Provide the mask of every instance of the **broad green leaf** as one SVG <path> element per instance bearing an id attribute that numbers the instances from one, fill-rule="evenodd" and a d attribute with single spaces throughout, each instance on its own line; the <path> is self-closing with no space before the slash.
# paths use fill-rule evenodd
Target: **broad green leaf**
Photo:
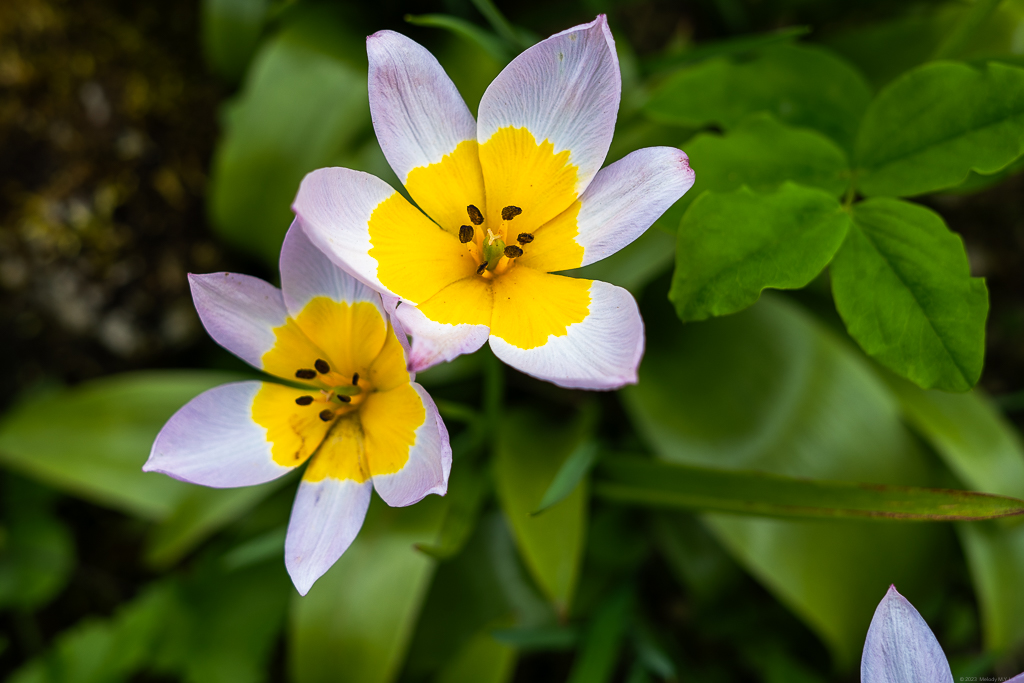
<path id="1" fill-rule="evenodd" d="M 231 81 L 236 81 L 241 78 L 257 46 L 266 21 L 270 4 L 270 0 L 202 0 L 201 5 L 201 33 L 204 55 L 212 70 Z"/>
<path id="2" fill-rule="evenodd" d="M 938 62 L 928 64 L 909 72 L 886 87 L 874 100 L 865 115 L 856 143 L 857 189 L 866 196 L 911 196 L 952 187 L 964 181 L 970 171 L 986 174 L 995 173 L 1024 153 L 1024 69 L 993 63 L 977 68 L 958 63 Z"/>
<path id="3" fill-rule="evenodd" d="M 453 557 L 459 553 L 474 531 L 481 507 L 489 490 L 489 483 L 484 473 L 471 462 L 462 461 L 451 475 L 446 496 L 448 508 L 436 542 L 428 544 L 417 544 L 417 549 L 436 559 L 443 560 Z"/>
<path id="4" fill-rule="evenodd" d="M 729 193 L 706 192 L 694 202 L 685 215 L 677 237 L 676 266 L 669 295 L 681 320 L 691 321 L 735 313 L 755 303 L 765 288 L 789 289 L 805 287 L 828 263 L 839 248 L 848 229 L 849 218 L 834 197 L 823 191 L 787 183 L 775 191 L 759 193 L 744 187 Z"/>
<path id="5" fill-rule="evenodd" d="M 293 597 L 290 622 L 289 670 L 295 683 L 331 682 L 388 683 L 397 677 L 434 569 L 434 561 L 412 547 L 417 543 L 430 543 L 436 536 L 444 519 L 445 500 L 432 495 L 414 506 L 390 509 L 375 497 L 360 534 L 341 558 L 313 587 L 306 597 Z"/>
<path id="6" fill-rule="evenodd" d="M 592 484 L 594 496 L 618 502 L 646 506 L 728 512 L 758 516 L 830 519 L 861 519 L 939 521 L 979 520 L 1024 515 L 1024 501 L 1016 498 L 965 491 L 812 480 L 756 472 L 723 470 L 671 464 L 640 458 L 617 457 L 603 461 Z"/>
<path id="7" fill-rule="evenodd" d="M 293 217 L 289 209 L 303 175 L 319 167 L 326 166 L 369 135 L 364 37 L 354 32 L 329 6 L 315 5 L 296 8 L 283 30 L 263 44 L 248 73 L 240 95 L 231 103 L 225 131 L 215 152 L 211 171 L 210 214 L 217 233 L 238 248 L 263 257 L 269 263 L 276 264 L 281 241 Z"/>
<path id="8" fill-rule="evenodd" d="M 237 375 L 208 371 L 149 371 L 112 376 L 32 398 L 14 408 L 0 419 L 0 463 L 58 489 L 100 504 L 151 520 L 166 519 L 196 488 L 163 475 L 141 472 L 157 433 L 174 412 L 199 393 L 227 381 L 238 379 Z"/>
<path id="9" fill-rule="evenodd" d="M 983 366 L 985 322 L 988 309 L 987 287 L 982 279 L 970 277 L 968 260 L 960 237 L 948 230 L 940 216 L 925 207 L 893 199 L 878 198 L 858 203 L 852 208 L 853 226 L 830 268 L 835 305 L 851 335 L 867 353 L 894 371 L 925 388 L 937 388 L 949 391 L 966 391 L 978 381 Z"/>
<path id="10" fill-rule="evenodd" d="M 737 470 L 756 470 L 785 476 L 906 486 L 931 485 L 926 455 L 901 423 L 896 402 L 866 362 L 799 309 L 779 297 L 766 295 L 755 307 L 736 315 L 684 326 L 674 321 L 652 302 L 645 302 L 645 318 L 650 328 L 639 384 L 622 391 L 633 423 L 660 458 L 679 464 Z M 945 539 L 936 525 L 879 524 L 870 522 L 802 521 L 740 518 L 734 515 L 706 514 L 707 523 L 733 557 L 827 642 L 840 664 L 849 664 L 859 655 L 875 605 L 892 582 L 908 590 L 926 587 L 936 544 Z"/>
<path id="11" fill-rule="evenodd" d="M 684 146 L 696 175 L 696 183 L 672 209 L 684 209 L 705 190 L 724 192 L 737 189 L 744 185 L 756 191 L 773 190 L 786 181 L 806 186 L 819 188 L 835 196 L 840 196 L 850 185 L 849 166 L 844 152 L 826 137 L 816 131 L 794 128 L 780 123 L 768 114 L 756 114 L 745 120 L 727 134 L 703 133 L 688 141 Z"/>
<path id="12" fill-rule="evenodd" d="M 505 417 L 505 430 L 500 434 L 493 463 L 498 500 L 508 519 L 521 554 L 535 581 L 561 614 L 568 616 L 579 573 L 586 525 L 586 482 L 581 482 L 571 495 L 539 516 L 533 516 L 563 463 L 587 436 L 579 423 L 573 428 L 536 413 L 523 411 Z"/>
<path id="13" fill-rule="evenodd" d="M 735 62 L 722 58 L 710 60 L 673 74 L 654 90 L 645 109 L 649 117 L 657 121 L 695 127 L 716 124 L 728 129 L 735 127 L 751 113 L 768 112 L 786 124 L 815 129 L 827 135 L 845 149 L 851 148 L 862 116 L 871 98 L 870 89 L 856 69 L 826 49 L 804 45 L 777 45 L 768 48 L 749 61 Z"/>
<path id="14" fill-rule="evenodd" d="M 1024 496 L 1024 448 L 1016 431 L 984 395 L 977 390 L 966 394 L 952 394 L 936 391 L 926 391 L 885 372 L 884 376 L 899 400 L 906 419 L 936 451 L 955 474 L 968 485 L 978 490 L 1014 496 Z M 979 599 L 985 643 L 990 651 L 1001 652 L 1024 642 L 1024 524 L 990 523 L 958 524 L 958 530 Z"/>
<path id="15" fill-rule="evenodd" d="M 50 491 L 27 481 L 8 475 L 3 483 L 3 516 L 0 522 L 0 610 L 15 607 L 25 611 L 32 611 L 46 604 L 64 588 L 72 574 L 75 563 L 75 549 L 74 540 L 68 528 L 52 510 L 54 494 Z"/>
<path id="16" fill-rule="evenodd" d="M 471 639 L 458 654 L 438 675 L 435 679 L 437 683 L 504 683 L 512 679 L 515 669 L 516 653 L 513 648 L 494 639 L 486 630 Z"/>
<path id="17" fill-rule="evenodd" d="M 673 260 L 674 242 L 674 235 L 655 226 L 647 230 L 636 240 L 619 251 L 606 258 L 579 269 L 574 269 L 563 273 L 569 276 L 603 281 L 623 287 L 637 296 L 649 282 L 670 268 Z"/>

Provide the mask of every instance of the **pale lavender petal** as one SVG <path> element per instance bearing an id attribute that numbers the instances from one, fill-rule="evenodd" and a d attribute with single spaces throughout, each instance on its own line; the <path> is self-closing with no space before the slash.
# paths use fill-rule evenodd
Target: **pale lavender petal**
<path id="1" fill-rule="evenodd" d="M 337 302 L 353 303 L 361 301 L 370 301 L 384 314 L 379 294 L 360 282 L 337 265 L 312 243 L 296 218 L 285 237 L 280 254 L 280 267 L 283 299 L 288 310 L 293 317 L 297 316 L 311 299 L 318 297 L 326 297 Z"/>
<path id="2" fill-rule="evenodd" d="M 581 207 L 577 218 L 578 232 L 576 240 L 584 249 L 583 266 L 607 257 L 623 248 L 642 234 L 693 185 L 695 175 L 684 152 L 671 147 L 656 147 L 638 150 L 598 172 L 584 194 L 580 197 Z"/>
<path id="3" fill-rule="evenodd" d="M 603 390 L 615 389 L 637 382 L 637 372 L 643 353 L 645 340 L 643 322 L 636 303 L 631 294 L 622 288 L 599 281 L 591 283 L 589 313 L 583 321 L 569 325 L 564 336 L 551 335 L 545 345 L 530 349 L 519 348 L 492 334 L 489 341 L 492 350 L 499 359 L 522 372 L 567 388 Z"/>
<path id="4" fill-rule="evenodd" d="M 384 155 L 400 180 L 404 184 L 410 170 L 438 162 L 453 151 L 460 142 L 476 139 L 476 122 L 457 89 L 433 55 L 419 44 L 394 31 L 381 31 L 368 37 L 367 50 L 369 61 L 369 103 L 374 129 Z"/>
<path id="5" fill-rule="evenodd" d="M 1005 683 L 1024 683 L 1024 673 L 1021 673 L 1014 677 Z"/>
<path id="6" fill-rule="evenodd" d="M 349 547 L 357 535 L 363 523 L 369 504 L 372 487 L 370 480 L 360 483 L 348 479 L 340 480 L 329 477 L 316 482 L 303 480 L 300 485 L 293 506 L 285 543 L 285 565 L 300 595 L 306 595 L 313 583 L 329 569 Z"/>
<path id="7" fill-rule="evenodd" d="M 460 355 L 474 352 L 486 343 L 490 330 L 487 326 L 466 324 L 453 325 L 430 320 L 415 306 L 405 303 L 396 308 L 392 320 L 398 320 L 404 331 L 412 337 L 411 349 L 407 351 L 408 365 L 411 372 L 423 371 L 439 363 L 450 361 Z"/>
<path id="8" fill-rule="evenodd" d="M 490 85 L 480 101 L 477 140 L 483 145 L 498 129 L 527 127 L 538 143 L 546 139 L 553 144 L 555 154 L 569 149 L 569 161 L 578 167 L 577 195 L 582 194 L 604 161 L 612 138 L 621 92 L 621 77 L 613 39 L 605 15 L 600 15 L 595 21 L 563 31 L 529 48 L 513 60 Z"/>
<path id="9" fill-rule="evenodd" d="M 928 625 L 911 603 L 896 591 L 892 585 L 876 609 L 867 634 L 861 662 L 861 683 L 952 683 L 953 679 L 945 654 Z"/>
<path id="10" fill-rule="evenodd" d="M 262 356 L 275 345 L 276 339 L 273 329 L 284 324 L 288 315 L 280 290 L 257 278 L 245 275 L 224 272 L 202 275 L 189 274 L 188 278 L 197 312 L 206 330 L 216 342 L 243 360 L 259 369 L 263 369 Z"/>
<path id="11" fill-rule="evenodd" d="M 273 459 L 266 429 L 253 421 L 253 400 L 265 383 L 257 381 L 244 381 L 215 387 L 199 395 L 174 414 L 157 436 L 143 471 L 163 473 L 183 481 L 218 488 L 240 487 L 264 483 L 285 474 L 294 468 L 279 465 Z"/>
<path id="12" fill-rule="evenodd" d="M 413 387 L 419 395 L 426 410 L 426 420 L 416 431 L 414 444 L 410 450 L 408 463 L 399 471 L 391 474 L 373 476 L 373 483 L 377 492 L 386 503 L 393 507 L 402 507 L 414 504 L 430 494 L 445 495 L 451 466 L 452 454 L 447 430 L 432 399 L 422 386 L 413 382 Z"/>

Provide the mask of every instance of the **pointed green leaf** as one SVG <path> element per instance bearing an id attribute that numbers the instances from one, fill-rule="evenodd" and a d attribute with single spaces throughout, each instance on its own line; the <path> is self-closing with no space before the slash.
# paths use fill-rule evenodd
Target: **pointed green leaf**
<path id="1" fill-rule="evenodd" d="M 796 478 L 764 473 L 703 468 L 664 463 L 641 458 L 618 457 L 605 460 L 598 469 L 598 475 L 593 484 L 593 495 L 615 501 L 647 506 L 715 511 L 774 517 L 940 521 L 979 520 L 1024 515 L 1024 501 L 1015 498 L 966 491 L 850 483 Z"/>
<path id="2" fill-rule="evenodd" d="M 332 682 L 387 683 L 394 680 L 400 672 L 406 649 L 435 566 L 432 559 L 414 549 L 414 544 L 432 542 L 440 529 L 445 509 L 444 498 L 430 497 L 409 508 L 389 508 L 375 497 L 360 534 L 341 558 L 313 587 L 305 598 L 294 595 L 291 609 L 289 667 L 292 679 L 298 683 Z"/>
<path id="3" fill-rule="evenodd" d="M 961 239 L 947 228 L 939 215 L 923 207 L 898 200 L 880 198 L 853 205 L 853 227 L 830 267 L 835 304 L 849 331 L 866 352 L 897 373 L 926 388 L 937 388 L 949 391 L 966 391 L 977 382 L 982 370 L 988 297 L 984 280 L 970 277 L 968 261 Z"/>
<path id="4" fill-rule="evenodd" d="M 258 44 L 271 5 L 269 0 L 204 0 L 201 4 L 201 34 L 205 59 L 212 69 L 219 75 L 233 82 L 241 78 Z"/>
<path id="5" fill-rule="evenodd" d="M 405 21 L 414 25 L 445 29 L 460 37 L 468 40 L 474 43 L 486 52 L 492 59 L 501 64 L 505 64 L 510 61 L 511 57 L 507 44 L 493 34 L 468 21 L 455 16 L 444 14 L 428 14 L 426 15 L 406 15 Z"/>
<path id="6" fill-rule="evenodd" d="M 475 527 L 480 509 L 489 490 L 489 483 L 484 473 L 478 470 L 473 463 L 464 461 L 451 474 L 446 496 L 448 508 L 436 542 L 427 544 L 417 544 L 417 549 L 438 560 L 446 560 L 458 554 L 469 539 Z"/>
<path id="7" fill-rule="evenodd" d="M 581 648 L 568 679 L 569 683 L 605 683 L 611 680 L 618 662 L 622 639 L 629 625 L 633 604 L 633 597 L 629 589 L 620 589 L 609 597 L 597 611 L 592 620 Z"/>
<path id="8" fill-rule="evenodd" d="M 537 515 L 568 497 L 590 471 L 596 460 L 598 453 L 598 444 L 590 439 L 581 443 L 562 464 L 543 497 L 537 509 L 532 514 Z"/>
<path id="9" fill-rule="evenodd" d="M 586 485 L 582 481 L 569 496 L 539 516 L 531 515 L 538 507 L 563 463 L 586 437 L 578 425 L 575 430 L 531 412 L 520 412 L 505 418 L 506 429 L 500 435 L 493 464 L 498 499 L 511 525 L 520 552 L 537 585 L 564 615 L 569 611 L 579 572 L 586 525 Z"/>
<path id="10" fill-rule="evenodd" d="M 804 287 L 827 265 L 842 243 L 850 220 L 834 197 L 823 191 L 787 183 L 775 191 L 760 193 L 744 188 L 728 193 L 706 193 L 697 199 L 686 212 L 677 237 L 676 266 L 669 295 L 681 320 L 691 321 L 735 313 L 755 303 L 765 288 L 789 289 Z"/>
<path id="11" fill-rule="evenodd" d="M 649 117 L 657 121 L 695 127 L 717 124 L 727 129 L 734 127 L 749 114 L 765 111 L 789 125 L 811 128 L 824 133 L 845 149 L 850 149 L 863 114 L 871 98 L 870 90 L 859 72 L 839 57 L 826 49 L 804 45 L 776 45 L 766 49 L 752 60 L 736 62 L 721 58 L 707 61 L 675 73 L 653 91 L 645 109 Z"/>
<path id="12" fill-rule="evenodd" d="M 494 639 L 488 631 L 483 631 L 468 641 L 454 659 L 440 671 L 436 679 L 436 683 L 505 683 L 511 679 L 514 673 L 516 660 L 516 653 L 515 649 Z"/>
<path id="13" fill-rule="evenodd" d="M 753 115 L 725 134 L 701 133 L 684 144 L 692 168 L 696 169 L 696 183 L 673 208 L 684 209 L 705 190 L 724 192 L 734 190 L 744 185 L 756 191 L 774 190 L 787 180 L 804 186 L 820 188 L 836 197 L 845 192 L 850 183 L 849 166 L 844 152 L 824 135 L 815 131 L 796 128 L 780 123 L 771 116 L 763 113 Z"/>
<path id="14" fill-rule="evenodd" d="M 912 196 L 952 187 L 964 181 L 971 170 L 984 174 L 994 174 L 1024 153 L 1024 69 L 992 62 L 979 68 L 951 62 L 929 63 L 907 73 L 886 87 L 870 105 L 857 139 L 856 152 L 858 191 L 869 196 Z"/>

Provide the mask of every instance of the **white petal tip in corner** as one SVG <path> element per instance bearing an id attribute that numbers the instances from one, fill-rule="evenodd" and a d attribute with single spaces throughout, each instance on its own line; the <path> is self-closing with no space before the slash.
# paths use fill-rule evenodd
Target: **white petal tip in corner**
<path id="1" fill-rule="evenodd" d="M 895 680 L 904 683 L 952 683 L 952 675 L 943 650 L 925 621 L 913 605 L 896 590 L 892 585 L 878 605 L 868 630 L 861 662 L 861 683 L 890 683 Z"/>

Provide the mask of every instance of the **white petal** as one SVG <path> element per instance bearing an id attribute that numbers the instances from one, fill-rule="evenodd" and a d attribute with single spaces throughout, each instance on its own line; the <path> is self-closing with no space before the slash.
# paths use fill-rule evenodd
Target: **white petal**
<path id="1" fill-rule="evenodd" d="M 867 634 L 862 657 L 861 683 L 952 683 L 952 675 L 944 653 L 930 628 L 912 604 L 896 591 L 893 585 L 876 609 Z"/>
<path id="2" fill-rule="evenodd" d="M 390 474 L 373 476 L 373 484 L 381 498 L 392 507 L 401 507 L 414 504 L 430 494 L 445 495 L 451 466 L 452 454 L 448 433 L 433 401 L 424 388 L 413 382 L 413 387 L 422 400 L 426 413 L 425 421 L 416 431 L 414 444 L 410 450 L 408 462 L 400 471 Z"/>
<path id="3" fill-rule="evenodd" d="M 496 356 L 509 365 L 525 373 L 567 388 L 610 390 L 637 382 L 637 370 L 644 351 L 644 327 L 636 302 L 627 290 L 599 281 L 593 281 L 589 291 L 591 299 L 588 316 L 581 322 L 569 325 L 564 336 L 550 335 L 547 344 L 531 349 L 521 349 L 492 334 L 488 342 Z M 500 314 L 496 301 L 495 316 Z"/>
<path id="4" fill-rule="evenodd" d="M 369 101 L 374 130 L 386 158 L 403 185 L 411 169 L 439 162 L 446 155 L 451 153 L 459 143 L 476 138 L 476 122 L 457 89 L 433 55 L 419 44 L 394 31 L 381 31 L 368 37 L 367 50 L 369 61 Z"/>
<path id="5" fill-rule="evenodd" d="M 349 169 L 336 167 L 319 169 L 306 175 L 302 182 L 292 207 L 310 241 L 336 264 L 377 291 L 395 295 L 381 284 L 377 277 L 377 261 L 368 255 L 371 248 L 368 220 L 376 207 L 395 193 L 387 183 L 372 175 Z"/>
<path id="6" fill-rule="evenodd" d="M 578 232 L 576 240 L 584 249 L 583 266 L 607 257 L 623 248 L 636 239 L 685 193 L 694 183 L 695 174 L 689 166 L 687 154 L 677 149 L 666 147 L 639 149 L 598 172 L 584 194 L 580 197 L 581 207 L 577 218 Z"/>
<path id="7" fill-rule="evenodd" d="M 487 326 L 466 324 L 452 325 L 433 321 L 425 317 L 419 309 L 412 305 L 405 303 L 394 309 L 393 320 L 398 320 L 404 331 L 412 337 L 411 349 L 407 351 L 410 372 L 420 372 L 442 362 L 449 362 L 458 356 L 476 351 L 486 342 L 490 331 Z"/>
<path id="8" fill-rule="evenodd" d="M 285 237 L 280 254 L 280 266 L 283 300 L 290 314 L 295 318 L 313 298 L 323 296 L 340 303 L 371 302 L 384 314 L 379 294 L 357 280 L 333 262 L 311 242 L 296 218 Z"/>
<path id="9" fill-rule="evenodd" d="M 621 77 L 613 39 L 605 16 L 601 15 L 595 21 L 566 30 L 534 45 L 515 58 L 488 87 L 480 102 L 477 138 L 481 145 L 502 127 L 527 128 L 539 143 L 546 139 L 553 144 L 555 153 L 570 150 L 569 162 L 578 166 L 577 195 L 582 194 L 604 161 L 612 138 L 621 92 Z"/>
<path id="10" fill-rule="evenodd" d="M 372 485 L 369 479 L 361 484 L 349 479 L 341 480 L 328 477 L 316 482 L 302 481 L 297 492 L 288 527 L 285 545 L 285 561 L 287 570 L 299 594 L 306 595 L 313 583 L 331 567 L 349 547 L 361 528 L 369 505 Z"/>
<path id="11" fill-rule="evenodd" d="M 216 387 L 199 395 L 174 414 L 158 434 L 143 471 L 163 473 L 183 481 L 218 488 L 238 487 L 264 483 L 285 474 L 294 468 L 279 465 L 273 459 L 266 429 L 253 421 L 253 400 L 265 383 L 257 381 L 245 381 Z"/>
<path id="12" fill-rule="evenodd" d="M 275 345 L 276 339 L 273 328 L 283 325 L 288 315 L 280 290 L 257 278 L 245 275 L 230 273 L 215 273 L 203 275 L 188 275 L 195 306 L 202 322 L 207 331 L 216 342 L 256 368 L 263 369 L 262 356 Z"/>

